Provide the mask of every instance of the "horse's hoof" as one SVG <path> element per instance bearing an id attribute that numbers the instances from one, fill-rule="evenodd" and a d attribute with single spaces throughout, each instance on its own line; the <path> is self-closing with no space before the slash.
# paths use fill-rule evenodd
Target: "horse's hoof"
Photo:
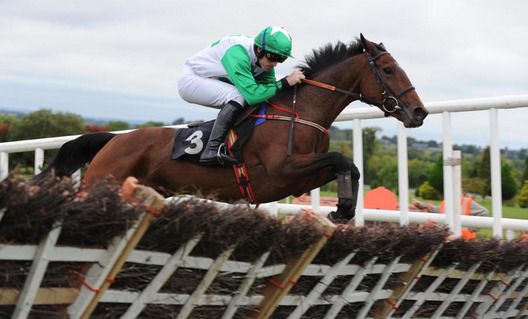
<path id="1" fill-rule="evenodd" d="M 338 203 L 337 206 L 337 212 L 341 218 L 346 219 L 347 221 L 355 217 L 355 200 L 351 199 L 348 199 L 340 198 Z"/>
<path id="2" fill-rule="evenodd" d="M 332 222 L 336 224 L 346 224 L 348 221 L 349 220 L 340 213 L 336 211 L 331 211 L 327 216 L 328 219 Z"/>

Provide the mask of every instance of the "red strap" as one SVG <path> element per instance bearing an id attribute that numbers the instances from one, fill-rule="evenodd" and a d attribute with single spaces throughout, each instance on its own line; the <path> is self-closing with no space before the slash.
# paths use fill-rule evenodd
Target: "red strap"
<path id="1" fill-rule="evenodd" d="M 235 176 L 241 195 L 245 198 L 251 203 L 257 203 L 252 187 L 246 167 L 245 163 L 231 165 L 232 166 Z M 235 143 L 237 141 L 238 137 L 234 129 L 229 130 L 227 142 L 228 146 L 228 151 L 230 156 L 234 157 L 234 153 L 232 151 L 232 147 Z"/>
<path id="2" fill-rule="evenodd" d="M 80 281 L 82 285 L 86 287 L 89 290 L 93 292 L 98 292 L 101 290 L 98 288 L 94 287 L 85 280 L 86 279 L 81 279 Z"/>
<path id="3" fill-rule="evenodd" d="M 286 287 L 286 286 L 280 283 L 272 278 L 268 278 L 268 280 L 267 281 L 274 286 L 280 289 L 285 289 Z"/>
<path id="4" fill-rule="evenodd" d="M 399 309 L 398 308 L 396 302 L 391 298 L 387 299 L 386 298 L 386 302 L 395 310 Z"/>
<path id="5" fill-rule="evenodd" d="M 266 101 L 271 107 L 279 111 L 281 111 L 288 114 L 292 114 L 293 113 L 292 110 L 287 109 L 278 105 L 272 103 L 268 101 Z M 297 112 L 294 113 L 294 118 L 297 119 L 299 118 L 299 116 Z"/>
<path id="6" fill-rule="evenodd" d="M 97 288 L 93 286 L 89 283 L 83 278 L 81 278 L 80 281 L 81 285 L 85 286 L 87 289 L 93 292 L 100 292 L 100 288 Z M 113 277 L 107 277 L 106 280 L 108 282 L 111 284 L 112 284 L 115 282 L 115 278 Z"/>

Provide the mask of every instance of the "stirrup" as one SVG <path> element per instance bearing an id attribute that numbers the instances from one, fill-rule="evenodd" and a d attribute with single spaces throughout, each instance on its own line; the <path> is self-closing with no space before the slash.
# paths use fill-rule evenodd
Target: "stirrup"
<path id="1" fill-rule="evenodd" d="M 224 157 L 227 158 L 232 158 L 234 161 L 234 163 L 229 164 L 231 165 L 240 164 L 238 160 L 235 158 L 228 155 L 227 154 L 227 150 L 225 144 L 226 143 L 221 143 L 218 148 L 216 158 L 218 162 L 221 166 L 225 165 Z"/>
<path id="2" fill-rule="evenodd" d="M 225 144 L 226 143 L 221 143 L 218 148 L 216 156 L 216 158 L 219 164 L 223 166 L 225 164 L 223 159 L 222 156 L 226 151 Z M 222 153 L 222 148 L 224 151 L 224 153 Z"/>

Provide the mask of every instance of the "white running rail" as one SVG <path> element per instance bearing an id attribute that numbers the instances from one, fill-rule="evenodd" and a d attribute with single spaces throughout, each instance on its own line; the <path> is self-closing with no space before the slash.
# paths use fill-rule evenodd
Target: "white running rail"
<path id="1" fill-rule="evenodd" d="M 407 134 L 401 123 L 397 122 L 398 157 L 399 200 L 401 211 L 368 210 L 363 208 L 363 180 L 360 178 L 360 192 L 358 198 L 358 206 L 356 213 L 355 224 L 359 226 L 363 225 L 365 220 L 394 221 L 403 224 L 423 222 L 427 220 L 436 220 L 447 223 L 455 233 L 459 234 L 461 226 L 491 228 L 495 237 L 502 238 L 504 229 L 508 231 L 506 236 L 511 237 L 514 230 L 528 230 L 528 220 L 502 219 L 501 175 L 500 150 L 498 124 L 498 109 L 528 108 L 528 95 L 484 98 L 425 103 L 430 114 L 442 114 L 443 126 L 444 192 L 446 204 L 446 215 L 439 215 L 429 214 L 425 217 L 421 213 L 409 212 L 407 206 L 409 202 L 407 160 Z M 460 165 L 456 164 L 460 154 L 453 151 L 453 145 L 451 127 L 451 113 L 481 111 L 488 110 L 490 120 L 489 125 L 483 124 L 486 129 L 490 131 L 490 147 L 492 206 L 492 217 L 460 216 L 458 212 L 457 197 L 461 194 Z M 30 151 L 35 153 L 35 173 L 39 173 L 43 163 L 45 150 L 60 148 L 62 144 L 79 136 L 78 135 L 0 143 L 0 179 L 4 179 L 9 174 L 9 154 Z M 353 121 L 353 144 L 359 147 L 354 147 L 353 161 L 363 176 L 362 121 L 372 119 L 381 118 L 385 115 L 377 108 L 361 107 L 349 107 L 340 114 L 336 121 Z M 266 208 L 273 212 L 295 213 L 308 206 L 270 203 L 260 206 Z M 319 206 L 319 190 L 313 190 L 312 195 L 312 202 L 313 208 L 322 212 L 328 212 L 332 208 Z M 115 133 L 124 133 L 131 130 L 114 132 Z M 185 127 L 185 125 L 179 125 L 171 127 Z"/>

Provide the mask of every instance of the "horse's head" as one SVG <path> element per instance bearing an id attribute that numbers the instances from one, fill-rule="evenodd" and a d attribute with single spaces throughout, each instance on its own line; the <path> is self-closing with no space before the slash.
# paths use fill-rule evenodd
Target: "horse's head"
<path id="1" fill-rule="evenodd" d="M 368 59 L 368 67 L 363 74 L 360 85 L 360 89 L 362 96 L 366 97 L 364 100 L 369 103 L 374 104 L 384 112 L 386 116 L 393 116 L 402 122 L 405 127 L 418 127 L 422 125 L 424 119 L 428 113 L 406 74 L 393 57 L 386 50 L 382 43 L 376 44 L 368 40 L 361 34 L 360 39 Z"/>

